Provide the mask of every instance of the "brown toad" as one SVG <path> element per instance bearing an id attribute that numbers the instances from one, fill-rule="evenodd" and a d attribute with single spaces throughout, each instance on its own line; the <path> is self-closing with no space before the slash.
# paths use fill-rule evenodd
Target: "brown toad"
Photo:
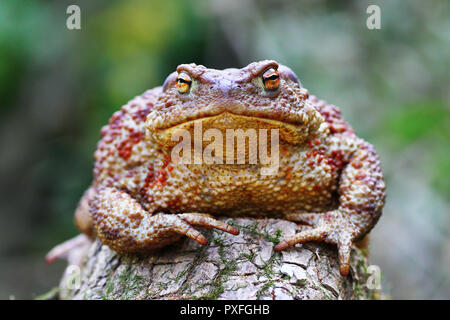
<path id="1" fill-rule="evenodd" d="M 75 215 L 76 224 L 81 231 L 100 240 L 118 252 L 145 252 L 160 248 L 178 240 L 185 235 L 202 244 L 208 241 L 194 226 L 215 228 L 234 234 L 238 233 L 237 229 L 212 217 L 213 215 L 282 218 L 310 225 L 307 229 L 278 243 L 274 249 L 280 251 L 296 244 L 311 241 L 324 241 L 338 246 L 341 275 L 348 275 L 351 245 L 370 231 L 381 215 L 385 197 L 385 187 L 378 157 L 372 145 L 357 137 L 342 117 L 338 108 L 309 95 L 290 69 L 273 61 L 254 62 L 243 69 L 215 70 L 193 64 L 180 65 L 166 80 L 163 86 L 152 89 L 133 99 L 112 116 L 108 125 L 103 128 L 95 157 L 94 181 L 81 200 Z M 215 150 L 216 163 L 195 161 L 190 163 L 173 160 L 173 152 L 183 131 L 195 136 L 195 126 L 200 126 L 200 135 L 204 138 L 207 131 L 213 129 L 217 137 L 231 129 L 239 129 L 246 134 L 250 129 L 260 133 L 275 129 L 279 136 L 279 142 L 276 146 L 279 164 L 276 171 L 264 175 L 261 170 L 268 164 L 250 162 L 253 147 L 257 142 L 249 135 L 243 138 L 250 142 L 245 145 L 244 162 L 225 161 L 231 150 Z M 210 135 L 201 144 L 201 154 L 213 140 Z M 62 247 L 49 253 L 48 260 L 52 260 L 62 252 Z M 183 149 L 183 156 L 189 154 Z"/>

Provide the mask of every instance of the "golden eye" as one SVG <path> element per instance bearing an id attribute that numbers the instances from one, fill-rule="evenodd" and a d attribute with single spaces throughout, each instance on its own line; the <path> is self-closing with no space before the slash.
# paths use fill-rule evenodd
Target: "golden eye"
<path id="1" fill-rule="evenodd" d="M 267 90 L 276 90 L 279 86 L 280 80 L 278 71 L 273 68 L 269 68 L 271 69 L 266 70 L 262 76 L 262 78 L 264 85 Z"/>
<path id="2" fill-rule="evenodd" d="M 189 90 L 192 83 L 192 79 L 191 78 L 188 74 L 183 72 L 178 75 L 176 83 L 177 90 L 181 93 L 187 93 Z"/>

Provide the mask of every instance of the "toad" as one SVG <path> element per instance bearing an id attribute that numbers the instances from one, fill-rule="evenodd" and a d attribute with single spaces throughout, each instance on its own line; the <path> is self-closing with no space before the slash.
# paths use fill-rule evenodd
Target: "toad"
<path id="1" fill-rule="evenodd" d="M 363 238 L 376 224 L 382 212 L 385 198 L 385 186 L 378 156 L 373 146 L 357 136 L 338 108 L 309 94 L 292 70 L 274 61 L 262 61 L 252 63 L 241 69 L 216 70 L 193 64 L 181 64 L 165 81 L 163 86 L 152 89 L 133 99 L 112 115 L 107 125 L 103 127 L 95 156 L 93 185 L 85 192 L 75 213 L 75 222 L 80 230 L 91 237 L 98 237 L 102 243 L 121 253 L 148 252 L 159 249 L 186 236 L 201 244 L 208 242 L 197 227 L 215 228 L 233 234 L 239 234 L 237 228 L 214 218 L 218 216 L 286 219 L 307 225 L 305 230 L 283 239 L 273 249 L 277 251 L 285 250 L 297 244 L 313 241 L 323 241 L 337 246 L 341 274 L 345 276 L 349 273 L 350 254 L 353 243 Z M 194 145 L 196 130 L 208 138 L 226 135 L 228 130 L 238 130 L 245 135 L 241 161 L 224 161 L 237 159 L 230 152 L 235 151 L 237 144 L 232 144 L 233 150 L 222 150 L 222 145 L 214 151 L 214 161 L 188 157 L 191 161 L 174 161 L 174 149 L 178 148 L 180 137 L 192 135 L 187 147 Z M 266 151 L 276 150 L 278 167 L 268 174 L 261 171 L 270 164 L 254 160 L 252 148 L 264 140 L 269 143 L 274 141 L 259 135 L 252 141 L 251 129 L 257 134 L 272 132 L 278 133 L 276 144 L 268 147 Z M 64 251 L 64 245 L 49 253 L 47 258 L 50 262 Z M 199 155 L 208 149 L 208 139 L 202 139 Z M 189 148 L 183 148 L 183 157 L 191 153 Z"/>

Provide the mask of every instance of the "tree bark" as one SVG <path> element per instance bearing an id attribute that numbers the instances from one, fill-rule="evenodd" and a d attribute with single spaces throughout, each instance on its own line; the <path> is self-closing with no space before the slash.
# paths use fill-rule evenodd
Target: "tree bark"
<path id="1" fill-rule="evenodd" d="M 322 243 L 308 243 L 291 248 L 283 252 L 274 252 L 273 247 L 281 238 L 293 234 L 303 228 L 292 222 L 274 219 L 232 219 L 228 218 L 223 220 L 239 228 L 241 232 L 237 237 L 217 230 L 203 230 L 204 235 L 208 238 L 210 244 L 202 246 L 187 238 L 158 252 L 144 256 L 118 254 L 97 240 L 90 246 L 80 267 L 69 265 L 60 283 L 59 298 L 64 299 L 363 299 L 374 298 L 375 291 L 367 289 L 366 282 L 368 278 L 366 251 L 353 248 L 351 270 L 349 277 L 342 277 L 339 272 L 336 247 Z"/>

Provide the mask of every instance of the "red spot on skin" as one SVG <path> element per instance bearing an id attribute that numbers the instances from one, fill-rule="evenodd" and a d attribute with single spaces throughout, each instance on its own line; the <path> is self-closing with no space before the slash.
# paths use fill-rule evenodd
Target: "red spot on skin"
<path id="1" fill-rule="evenodd" d="M 143 139 L 144 135 L 142 132 L 136 131 L 134 131 L 131 127 L 127 130 L 130 131 L 128 138 L 121 141 L 117 147 L 118 152 L 119 156 L 125 160 L 128 160 L 131 155 L 132 149 L 134 145 L 138 143 Z"/>
<path id="2" fill-rule="evenodd" d="M 338 132 L 338 131 L 333 125 L 329 125 L 330 132 L 333 134 Z"/>
<path id="3" fill-rule="evenodd" d="M 337 169 L 339 170 L 343 168 L 344 162 L 344 155 L 342 151 L 340 150 L 333 150 L 331 154 L 331 158 L 329 158 L 327 159 L 328 163 L 333 169 Z"/>
<path id="4" fill-rule="evenodd" d="M 355 178 L 357 180 L 363 180 L 368 176 L 364 173 L 360 173 L 356 175 Z"/>
<path id="5" fill-rule="evenodd" d="M 342 118 L 340 111 L 338 108 L 332 105 L 328 105 L 320 107 L 320 112 L 325 121 L 329 124 L 329 129 L 332 134 L 346 132 L 353 132 L 353 131 L 346 123 Z"/>
<path id="6" fill-rule="evenodd" d="M 287 180 L 291 180 L 292 178 L 292 167 L 288 167 L 285 172 L 285 179 Z"/>
<path id="7" fill-rule="evenodd" d="M 169 174 L 173 169 L 173 167 L 169 167 L 165 170 L 168 164 L 169 163 L 165 161 L 163 166 L 155 171 L 152 165 L 148 165 L 148 172 L 143 185 L 140 191 L 141 196 L 147 199 L 148 197 L 148 189 L 150 188 L 159 187 L 160 191 L 164 187 L 168 178 Z"/>
<path id="8" fill-rule="evenodd" d="M 149 186 L 153 188 L 154 187 L 159 184 L 159 188 L 160 190 L 164 187 L 168 177 L 168 172 L 163 169 L 158 169 L 156 173 L 155 179 L 151 185 Z"/>
<path id="9" fill-rule="evenodd" d="M 110 117 L 109 123 L 110 129 L 120 129 L 121 127 L 121 122 L 123 115 L 121 111 L 117 111 L 119 112 L 115 112 L 111 118 Z"/>
<path id="10" fill-rule="evenodd" d="M 143 138 L 144 136 L 143 132 L 135 131 L 131 130 L 130 135 L 130 140 L 135 144 L 139 143 Z"/>
<path id="11" fill-rule="evenodd" d="M 361 213 L 363 211 L 364 207 L 363 205 L 362 207 L 360 206 L 347 203 L 343 203 L 342 206 L 344 208 L 348 209 L 357 213 Z"/>
<path id="12" fill-rule="evenodd" d="M 171 158 L 169 156 L 165 155 L 163 156 L 165 160 L 164 160 L 163 164 L 162 169 L 165 169 L 169 164 L 170 162 L 171 164 Z"/>
<path id="13" fill-rule="evenodd" d="M 121 142 L 117 148 L 118 150 L 118 155 L 125 160 L 128 160 L 131 155 L 132 147 L 134 146 L 127 140 L 125 140 Z"/>
<path id="14" fill-rule="evenodd" d="M 146 177 L 145 179 L 145 183 L 148 184 L 153 181 L 154 177 L 154 176 L 153 172 L 149 172 Z"/>
<path id="15" fill-rule="evenodd" d="M 146 199 L 149 200 L 148 195 L 149 195 L 148 192 L 149 187 L 153 185 L 155 179 L 154 170 L 152 165 L 149 165 L 147 169 L 148 169 L 148 172 L 144 181 L 144 183 L 140 191 L 141 196 Z"/>
<path id="16" fill-rule="evenodd" d="M 145 121 L 147 116 L 151 111 L 153 108 L 153 104 L 149 103 L 145 107 L 139 110 L 133 114 L 133 119 L 137 120 L 138 121 L 143 122 Z"/>
<path id="17" fill-rule="evenodd" d="M 360 169 L 362 167 L 362 163 L 359 161 L 355 161 L 357 162 L 353 162 L 352 165 L 355 169 Z"/>

